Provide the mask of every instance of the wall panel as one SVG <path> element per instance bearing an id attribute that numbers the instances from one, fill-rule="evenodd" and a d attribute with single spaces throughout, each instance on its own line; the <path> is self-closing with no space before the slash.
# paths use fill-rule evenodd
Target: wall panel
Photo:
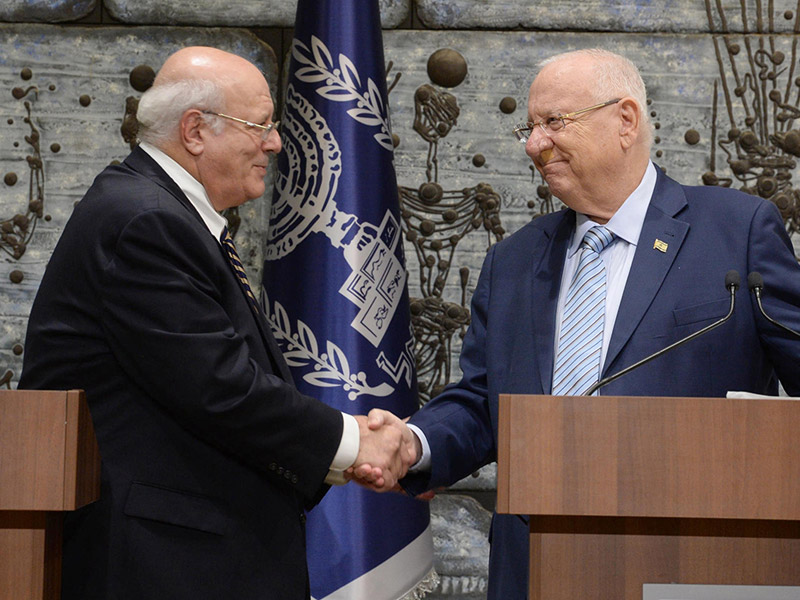
<path id="1" fill-rule="evenodd" d="M 0 21 L 21 22 L 42 22 L 51 23 L 76 20 L 84 17 L 90 14 L 98 4 L 97 0 L 28 0 L 24 2 L 17 0 L 0 0 Z"/>
<path id="2" fill-rule="evenodd" d="M 450 29 L 527 29 L 678 33 L 720 31 L 727 26 L 731 32 L 763 32 L 769 30 L 770 17 L 774 25 L 773 31 L 794 32 L 793 18 L 798 8 L 795 0 L 777 0 L 767 3 L 756 0 L 681 0 L 644 1 L 618 0 L 544 0 L 532 2 L 528 0 L 417 0 L 419 19 L 428 27 Z M 759 10 L 761 6 L 761 29 L 757 24 Z M 743 19 L 742 5 L 748 17 Z M 768 5 L 773 8 L 771 12 L 766 11 Z"/>
<path id="3" fill-rule="evenodd" d="M 250 26 L 293 27 L 298 0 L 196 0 L 192 2 L 165 2 L 161 0 L 103 0 L 111 16 L 123 22 L 134 24 L 148 23 L 153 24 L 181 24 L 207 26 Z M 382 24 L 386 28 L 393 28 L 405 20 L 409 13 L 411 0 L 379 0 Z"/>

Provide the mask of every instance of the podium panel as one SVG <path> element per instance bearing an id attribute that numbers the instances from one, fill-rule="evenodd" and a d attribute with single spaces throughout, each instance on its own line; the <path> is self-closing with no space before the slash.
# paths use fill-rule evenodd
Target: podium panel
<path id="1" fill-rule="evenodd" d="M 729 584 L 734 585 L 800 585 L 800 445 L 795 440 L 800 427 L 800 402 L 787 399 L 760 400 L 692 398 L 500 396 L 498 450 L 498 512 L 530 515 L 531 547 L 531 599 L 641 600 L 643 583 Z"/>
<path id="2" fill-rule="evenodd" d="M 720 521 L 669 519 L 538 517 L 531 521 L 531 600 L 568 600 L 576 598 L 591 600 L 641 600 L 643 583 L 660 583 L 751 585 L 800 585 L 800 523 L 780 521 Z"/>
<path id="3" fill-rule="evenodd" d="M 47 600 L 60 598 L 61 582 L 62 513 L 53 512 L 31 511 L 0 511 L 0 593 L 0 600 L 40 599 Z"/>
<path id="4" fill-rule="evenodd" d="M 63 511 L 74 510 L 98 498 L 100 490 L 100 459 L 90 415 L 83 391 L 19 391 L 1 390 L 0 395 L 0 558 L 0 600 L 54 600 L 60 598 L 62 530 Z"/>

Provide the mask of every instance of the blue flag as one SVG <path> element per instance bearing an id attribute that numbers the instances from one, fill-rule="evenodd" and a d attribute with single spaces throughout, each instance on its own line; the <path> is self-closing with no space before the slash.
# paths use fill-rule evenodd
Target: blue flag
<path id="1" fill-rule="evenodd" d="M 376 406 L 405 418 L 417 409 L 416 382 L 397 187 L 394 165 L 378 0 L 299 0 L 281 128 L 283 143 L 270 218 L 262 300 L 268 320 L 300 390 L 344 412 L 363 415 Z M 352 484 L 332 488 L 307 518 L 307 534 L 311 591 L 315 599 L 395 600 L 414 590 L 421 581 L 435 579 L 428 504 L 396 494 L 377 494 Z"/>

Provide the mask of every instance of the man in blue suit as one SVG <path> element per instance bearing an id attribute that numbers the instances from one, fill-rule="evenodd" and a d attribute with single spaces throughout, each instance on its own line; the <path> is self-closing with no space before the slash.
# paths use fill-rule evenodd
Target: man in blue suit
<path id="1" fill-rule="evenodd" d="M 770 202 L 726 188 L 681 186 L 650 162 L 651 129 L 647 117 L 645 87 L 635 66 L 623 57 L 599 49 L 563 54 L 547 60 L 530 88 L 528 122 L 516 130 L 534 164 L 566 209 L 535 220 L 488 251 L 472 300 L 472 322 L 463 344 L 460 362 L 463 378 L 417 412 L 408 422 L 419 438 L 421 459 L 400 485 L 413 495 L 451 484 L 496 459 L 498 394 L 503 393 L 580 395 L 601 378 L 609 376 L 728 314 L 731 296 L 724 283 L 727 271 L 762 272 L 765 283 L 764 307 L 768 315 L 800 331 L 800 270 L 777 209 Z M 776 395 L 779 378 L 789 395 L 800 395 L 800 340 L 765 321 L 751 296 L 744 289 L 737 295 L 735 311 L 727 323 L 601 388 L 600 394 L 623 395 L 722 397 L 731 389 Z M 516 600 L 528 597 L 528 526 L 517 516 L 494 515 L 491 533 L 489 600 Z M 598 322 L 577 322 L 578 337 L 587 338 L 592 330 L 599 330 L 592 356 L 569 347 L 573 281 L 582 279 L 583 241 L 588 231 L 600 227 L 610 242 L 600 252 L 595 274 L 605 279 L 605 305 Z M 375 415 L 376 426 L 392 417 Z"/>
<path id="2" fill-rule="evenodd" d="M 78 203 L 51 258 L 31 312 L 20 388 L 85 389 L 102 459 L 101 495 L 99 501 L 65 517 L 62 598 L 72 600 L 227 599 L 308 599 L 303 510 L 314 505 L 347 466 L 377 462 L 387 485 L 404 472 L 411 446 L 394 427 L 371 432 L 363 416 L 351 417 L 299 393 L 251 290 L 220 211 L 262 196 L 269 155 L 282 149 L 269 88 L 258 67 L 239 57 L 213 48 L 184 48 L 168 58 L 138 107 L 141 145 L 119 165 L 106 168 Z"/>

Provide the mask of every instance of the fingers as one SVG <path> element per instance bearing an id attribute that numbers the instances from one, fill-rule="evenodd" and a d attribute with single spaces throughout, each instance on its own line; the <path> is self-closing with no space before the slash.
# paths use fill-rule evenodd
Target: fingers
<path id="1" fill-rule="evenodd" d="M 377 430 L 385 424 L 390 417 L 394 417 L 394 415 L 387 411 L 375 408 L 368 413 L 368 425 L 370 429 Z"/>
<path id="2" fill-rule="evenodd" d="M 399 484 L 395 484 L 393 487 L 385 486 L 378 487 L 373 484 L 367 484 L 357 480 L 355 482 L 365 488 L 378 493 L 393 492 L 402 494 L 406 495 L 406 493 L 403 489 Z"/>
<path id="3" fill-rule="evenodd" d="M 356 419 L 359 425 L 360 445 L 358 455 L 352 469 L 352 477 L 361 483 L 367 484 L 370 488 L 379 491 L 387 491 L 395 487 L 400 478 L 404 477 L 409 467 L 416 459 L 415 438 L 403 421 L 388 411 L 373 408 L 368 417 L 357 415 Z"/>
<path id="4" fill-rule="evenodd" d="M 401 429 L 408 419 L 401 419 L 389 411 L 377 408 L 373 408 L 368 414 L 368 424 L 371 429 L 376 430 L 385 425 L 391 425 Z"/>
<path id="5" fill-rule="evenodd" d="M 385 480 L 383 477 L 382 469 L 377 467 L 373 468 L 370 464 L 363 464 L 356 467 L 352 467 L 345 472 L 349 474 L 351 479 L 368 484 L 372 484 L 382 488 L 385 484 Z"/>
<path id="6" fill-rule="evenodd" d="M 421 454 L 421 446 L 418 440 L 411 430 L 405 425 L 409 418 L 401 419 L 389 411 L 375 408 L 370 411 L 368 415 L 368 424 L 371 430 L 377 430 L 384 426 L 390 426 L 396 428 L 400 433 L 402 437 L 402 459 L 409 467 L 417 461 Z"/>
<path id="7" fill-rule="evenodd" d="M 393 485 L 380 475 L 380 469 L 374 469 L 365 464 L 360 467 L 348 469 L 345 473 L 345 478 L 349 481 L 353 481 L 361 486 L 376 492 L 383 493 L 383 492 L 392 491 L 405 494 L 405 492 L 396 481 Z"/>

